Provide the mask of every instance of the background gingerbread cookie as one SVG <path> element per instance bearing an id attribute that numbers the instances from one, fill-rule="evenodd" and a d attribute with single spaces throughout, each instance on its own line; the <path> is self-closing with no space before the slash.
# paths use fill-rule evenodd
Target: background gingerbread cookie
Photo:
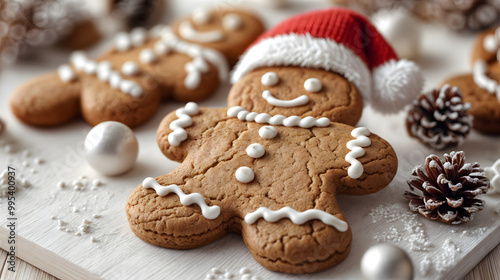
<path id="1" fill-rule="evenodd" d="M 469 102 L 471 106 L 469 113 L 474 116 L 473 124 L 474 128 L 484 133 L 493 134 L 500 134 L 500 64 L 498 60 L 498 56 L 500 49 L 500 29 L 497 28 L 486 31 L 480 35 L 476 41 L 472 55 L 473 73 L 452 77 L 443 83 L 458 87 L 463 94 L 464 98 L 464 102 Z"/>
<path id="2" fill-rule="evenodd" d="M 174 99 L 184 101 L 197 101 L 208 97 L 216 90 L 220 82 L 227 80 L 228 66 L 225 54 L 202 43 L 190 43 L 179 37 L 169 27 L 158 26 L 148 31 L 141 28 L 134 29 L 131 33 L 121 33 L 116 36 L 114 48 L 97 60 L 90 59 L 80 52 L 72 54 L 69 65 L 62 65 L 56 73 L 35 79 L 18 88 L 11 98 L 11 109 L 19 119 L 29 124 L 43 126 L 52 126 L 64 123 L 81 114 L 86 121 L 92 125 L 111 120 L 121 122 L 131 127 L 142 124 L 153 116 L 161 99 Z M 238 10 L 213 10 L 205 15 L 220 18 L 225 14 L 232 15 L 232 19 L 238 22 L 232 24 L 233 29 L 229 32 L 225 32 L 217 44 L 226 47 L 232 51 L 227 53 L 228 57 L 232 55 L 245 44 L 250 44 L 263 30 L 262 23 L 246 12 Z M 233 41 L 232 36 L 237 36 L 238 41 Z M 192 32 L 199 32 L 193 27 Z"/>
<path id="3" fill-rule="evenodd" d="M 387 97 L 385 111 L 394 111 L 406 99 L 420 92 L 422 80 L 417 66 L 408 61 L 399 61 L 390 47 L 365 18 L 351 11 L 342 9 L 330 9 L 295 16 L 268 31 L 243 55 L 232 77 L 235 84 L 229 93 L 228 108 L 214 109 L 200 108 L 193 102 L 166 116 L 158 128 L 157 139 L 161 150 L 170 159 L 181 162 L 181 166 L 170 173 L 156 178 L 148 178 L 129 195 L 126 210 L 131 229 L 140 238 L 152 244 L 169 248 L 186 249 L 198 247 L 211 242 L 230 232 L 240 232 L 247 247 L 257 261 L 270 270 L 292 273 L 308 273 L 326 269 L 342 261 L 348 254 L 352 239 L 351 230 L 337 203 L 337 194 L 360 195 L 376 192 L 389 184 L 397 172 L 397 157 L 390 144 L 365 128 L 357 128 L 340 122 L 355 124 L 360 117 L 363 99 L 371 98 L 372 104 L 382 104 L 381 98 Z M 407 82 L 397 83 L 398 93 L 405 92 L 408 96 L 401 97 L 377 94 L 371 90 L 372 73 L 374 78 L 384 79 L 404 75 Z M 369 43 L 362 48 L 357 48 L 356 40 L 367 35 L 366 30 L 371 30 Z M 313 59 L 308 55 L 312 45 L 317 47 Z M 342 57 L 344 63 L 338 63 L 336 57 Z M 381 73 L 378 67 L 388 67 Z M 354 35 L 350 30 L 360 30 Z M 282 48 L 290 44 L 294 47 Z"/>

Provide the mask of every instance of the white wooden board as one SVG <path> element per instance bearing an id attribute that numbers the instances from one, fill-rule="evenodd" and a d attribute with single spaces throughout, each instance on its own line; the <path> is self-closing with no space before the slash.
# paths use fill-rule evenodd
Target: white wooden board
<path id="1" fill-rule="evenodd" d="M 162 117 L 183 104 L 174 102 L 162 105 L 155 118 L 135 130 L 141 148 L 137 164 L 133 170 L 122 176 L 110 178 L 102 177 L 87 165 L 82 155 L 82 143 L 90 127 L 80 119 L 58 128 L 40 129 L 27 126 L 15 119 L 8 108 L 9 94 L 22 82 L 50 70 L 67 61 L 68 54 L 60 51 L 45 51 L 44 55 L 5 69 L 0 75 L 0 116 L 7 124 L 7 131 L 0 138 L 0 172 L 8 166 L 15 167 L 19 175 L 27 179 L 33 186 L 19 190 L 17 194 L 17 255 L 57 277 L 68 279 L 201 279 L 214 267 L 233 272 L 239 280 L 238 271 L 243 267 L 249 268 L 253 275 L 265 279 L 360 279 L 359 263 L 362 254 L 378 241 L 373 237 L 382 235 L 392 227 L 404 238 L 409 238 L 402 221 L 388 222 L 382 220 L 373 224 L 370 213 L 380 205 L 386 203 L 399 205 L 406 210 L 406 201 L 401 195 L 407 188 L 406 181 L 414 165 L 422 163 L 425 157 L 432 152 L 407 136 L 404 126 L 404 114 L 383 117 L 366 107 L 359 125 L 367 127 L 390 142 L 398 153 L 399 169 L 397 176 L 390 186 L 377 194 L 361 197 L 339 196 L 340 206 L 351 225 L 354 236 L 351 252 L 343 263 L 322 273 L 294 276 L 268 271 L 255 262 L 238 235 L 232 234 L 201 248 L 185 251 L 171 250 L 152 246 L 136 238 L 128 227 L 124 209 L 126 199 L 134 187 L 141 183 L 145 177 L 166 174 L 179 165 L 165 158 L 158 149 L 155 138 L 156 128 Z M 408 251 L 415 266 L 417 279 L 460 279 L 500 242 L 500 216 L 494 212 L 500 203 L 500 195 L 483 195 L 487 207 L 471 222 L 457 227 L 428 221 L 415 215 L 432 246 L 428 251 L 412 251 L 409 242 L 403 240 L 395 244 Z M 423 26 L 425 33 L 423 44 L 423 55 L 419 60 L 427 79 L 426 88 L 436 87 L 448 76 L 469 70 L 469 55 L 474 36 L 454 34 L 439 26 Z M 491 165 L 500 155 L 500 138 L 489 137 L 473 132 L 462 147 L 469 161 L 477 161 L 484 167 Z M 433 266 L 426 276 L 420 272 L 421 261 L 427 257 L 439 262 L 446 239 L 450 239 L 459 251 L 450 266 L 440 273 Z M 325 3 L 304 1 L 281 11 L 260 11 L 270 26 L 297 12 L 324 7 Z M 94 190 L 87 187 L 83 190 L 61 189 L 56 186 L 58 181 L 71 182 L 81 176 L 86 176 L 91 180 L 101 178 L 106 184 Z M 172 18 L 187 14 L 193 6 L 220 5 L 215 1 L 170 1 L 168 15 Z M 0 247 L 8 249 L 6 222 L 7 216 L 6 201 L 4 197 L 0 202 Z M 84 218 L 91 221 L 89 232 L 81 236 L 58 230 L 58 220 L 51 220 L 52 216 L 62 220 L 64 228 L 76 229 Z M 211 100 L 199 103 L 203 106 L 224 107 L 229 86 L 225 84 Z M 34 163 L 35 157 L 44 160 L 40 166 Z M 236 5 L 241 1 L 219 1 Z M 6 144 L 14 150 L 9 153 L 5 151 Z M 92 218 L 92 214 L 100 214 L 100 218 Z M 32 155 L 26 156 L 26 149 Z M 91 242 L 93 236 L 98 242 Z"/>

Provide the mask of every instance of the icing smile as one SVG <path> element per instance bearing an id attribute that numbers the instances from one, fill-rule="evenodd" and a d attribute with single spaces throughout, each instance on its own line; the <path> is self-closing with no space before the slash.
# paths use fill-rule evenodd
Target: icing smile
<path id="1" fill-rule="evenodd" d="M 274 106 L 283 107 L 296 107 L 304 105 L 308 103 L 309 99 L 307 95 L 302 95 L 294 99 L 290 100 L 284 100 L 278 99 L 272 96 L 271 92 L 269 90 L 265 90 L 262 94 L 262 97 L 270 104 Z"/>
<path id="2" fill-rule="evenodd" d="M 220 41 L 224 38 L 224 34 L 219 30 L 215 30 L 206 32 L 200 32 L 195 29 L 192 25 L 190 21 L 185 20 L 180 24 L 179 28 L 179 32 L 182 37 L 189 40 L 202 43 L 207 43 Z"/>

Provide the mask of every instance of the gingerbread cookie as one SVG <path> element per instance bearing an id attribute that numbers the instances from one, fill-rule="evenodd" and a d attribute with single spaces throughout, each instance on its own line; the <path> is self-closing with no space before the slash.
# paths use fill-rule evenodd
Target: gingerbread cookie
<path id="1" fill-rule="evenodd" d="M 348 254 L 352 239 L 351 230 L 337 203 L 337 194 L 362 195 L 378 191 L 390 183 L 397 171 L 397 157 L 390 144 L 365 128 L 357 128 L 337 121 L 355 124 L 360 117 L 363 100 L 371 97 L 371 103 L 383 103 L 369 86 L 378 66 L 389 66 L 392 71 L 383 72 L 389 75 L 405 75 L 407 83 L 398 84 L 399 92 L 418 94 L 421 86 L 412 83 L 421 79 L 416 66 L 407 61 L 398 61 L 391 48 L 361 15 L 343 9 L 330 9 L 299 15 L 287 20 L 266 33 L 243 55 L 232 78 L 235 83 L 228 96 L 228 108 L 212 109 L 200 108 L 192 102 L 165 117 L 158 129 L 157 138 L 161 150 L 170 159 L 181 162 L 180 166 L 169 174 L 147 179 L 131 193 L 127 202 L 126 211 L 130 227 L 138 237 L 149 243 L 169 248 L 186 249 L 198 247 L 220 238 L 228 232 L 240 232 L 247 247 L 257 261 L 270 270 L 292 273 L 308 273 L 326 269 L 342 261 Z M 375 45 L 367 45 L 362 49 L 355 49 L 355 40 L 366 33 L 355 34 L 350 30 L 369 31 Z M 402 100 L 386 100 L 388 112 Z M 376 56 L 380 64 L 373 63 Z"/>
<path id="2" fill-rule="evenodd" d="M 65 123 L 80 114 L 92 126 L 104 121 L 118 121 L 132 127 L 142 124 L 153 116 L 161 100 L 172 99 L 183 101 L 197 101 L 208 97 L 217 89 L 220 82 L 227 80 L 228 70 L 227 60 L 244 51 L 243 47 L 250 44 L 263 30 L 262 23 L 252 15 L 239 10 L 216 10 L 203 14 L 210 19 L 207 24 L 211 28 L 218 26 L 215 19 L 230 17 L 230 31 L 213 30 L 209 31 L 197 31 L 197 27 L 206 30 L 204 24 L 194 26 L 188 20 L 181 20 L 179 26 L 184 22 L 190 23 L 191 31 L 203 38 L 202 34 L 221 34 L 221 38 L 216 42 L 203 42 L 191 43 L 175 35 L 176 31 L 164 26 L 157 26 L 148 32 L 141 28 L 134 29 L 131 33 L 121 33 L 116 36 L 114 48 L 97 60 L 90 59 L 80 52 L 76 52 L 71 56 L 69 64 L 61 66 L 56 73 L 37 78 L 18 88 L 11 98 L 11 109 L 19 119 L 29 124 L 41 126 L 52 126 Z"/>
<path id="3" fill-rule="evenodd" d="M 500 64 L 498 60 L 498 54 L 500 54 L 500 28 L 489 30 L 480 35 L 474 47 L 473 54 L 473 73 L 452 77 L 443 83 L 458 87 L 463 94 L 464 98 L 464 102 L 469 102 L 471 106 L 469 113 L 474 116 L 473 127 L 481 132 L 489 134 L 500 134 Z"/>

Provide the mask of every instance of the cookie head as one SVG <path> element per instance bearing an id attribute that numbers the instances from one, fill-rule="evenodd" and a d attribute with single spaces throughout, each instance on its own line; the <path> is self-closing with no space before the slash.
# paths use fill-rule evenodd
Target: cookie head
<path id="1" fill-rule="evenodd" d="M 264 30 L 262 22 L 255 16 L 246 11 L 230 9 L 222 9 L 212 10 L 201 8 L 194 11 L 192 15 L 177 22 L 174 26 L 174 30 L 176 34 L 180 38 L 189 42 L 198 44 L 218 50 L 226 56 L 230 64 L 234 65 L 239 57 L 250 43 L 254 41 Z"/>
<path id="2" fill-rule="evenodd" d="M 247 75 L 254 75 L 253 71 L 263 69 L 271 67 L 291 67 L 307 69 L 291 76 L 298 79 L 295 83 L 294 88 L 299 87 L 305 90 L 304 85 L 305 80 L 317 77 L 308 77 L 308 73 L 321 74 L 319 79 L 326 87 L 322 90 L 331 98 L 334 90 L 328 86 L 327 82 L 334 82 L 340 79 L 352 84 L 363 98 L 365 102 L 369 102 L 374 108 L 384 113 L 394 113 L 399 111 L 409 104 L 420 91 L 423 83 L 419 68 L 412 62 L 404 59 L 400 60 L 390 46 L 367 19 L 349 10 L 337 9 L 330 9 L 305 14 L 290 18 L 261 35 L 243 55 L 234 70 L 231 81 L 236 84 Z M 320 105 L 329 110 L 337 106 L 347 106 L 333 103 Z M 285 83 L 281 85 L 289 88 L 289 100 L 295 100 L 291 87 Z M 309 80 L 306 85 L 311 88 L 319 85 L 317 81 Z M 306 96 L 291 103 L 297 104 L 301 101 L 305 102 Z M 346 92 L 339 91 L 335 94 L 345 96 Z M 267 100 L 273 100 L 271 95 L 266 92 Z M 318 112 L 312 114 L 329 114 L 325 111 Z M 336 77 L 333 81 L 329 81 L 331 75 Z M 352 124 L 354 118 L 347 123 Z M 285 74 L 279 76 L 284 79 Z"/>
<path id="3" fill-rule="evenodd" d="M 341 75 L 320 69 L 312 69 L 297 67 L 267 67 L 257 69 L 246 75 L 232 87 L 228 100 L 229 107 L 240 106 L 251 112 L 266 113 L 272 116 L 281 115 L 286 117 L 297 116 L 302 118 L 310 116 L 316 118 L 327 117 L 332 121 L 355 125 L 361 116 L 363 105 L 363 99 L 355 86 Z"/>

